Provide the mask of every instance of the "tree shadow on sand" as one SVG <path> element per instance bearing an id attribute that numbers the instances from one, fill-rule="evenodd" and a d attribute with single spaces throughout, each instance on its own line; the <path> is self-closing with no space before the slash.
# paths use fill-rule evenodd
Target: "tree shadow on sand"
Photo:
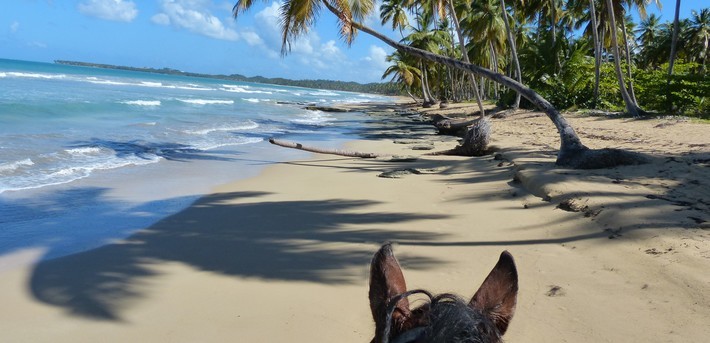
<path id="1" fill-rule="evenodd" d="M 232 276 L 264 279 L 326 283 L 344 283 L 361 282 L 359 275 L 353 275 L 351 268 L 366 265 L 371 257 L 373 246 L 367 243 L 378 244 L 386 240 L 426 241 L 439 238 L 444 235 L 401 230 L 394 231 L 378 229 L 378 224 L 445 218 L 445 215 L 380 212 L 356 213 L 357 209 L 376 204 L 372 201 L 334 199 L 322 201 L 259 201 L 269 193 L 253 192 L 219 193 L 200 199 L 189 208 L 129 237 L 123 241 L 85 252 L 39 263 L 34 269 L 30 282 L 32 294 L 40 301 L 64 308 L 71 314 L 103 320 L 121 320 L 120 309 L 128 302 L 141 296 L 141 286 L 157 274 L 152 266 L 166 262 L 179 262 L 200 270 Z M 427 268 L 440 261 L 414 256 L 407 260 L 409 268 Z M 352 229 L 349 224 L 361 224 L 372 229 Z M 344 245 L 327 243 L 357 243 Z"/>

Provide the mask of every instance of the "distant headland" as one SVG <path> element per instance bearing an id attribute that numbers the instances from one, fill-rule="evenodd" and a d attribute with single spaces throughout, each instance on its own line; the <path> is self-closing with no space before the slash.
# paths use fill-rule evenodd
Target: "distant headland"
<path id="1" fill-rule="evenodd" d="M 251 77 L 247 77 L 239 74 L 223 75 L 205 74 L 199 73 L 187 72 L 169 68 L 161 68 L 135 67 L 64 60 L 55 60 L 54 63 L 58 64 L 87 67 L 145 72 L 163 74 L 176 75 L 237 81 L 270 84 L 302 87 L 320 89 L 337 90 L 364 93 L 371 93 L 395 96 L 400 95 L 400 91 L 395 84 L 387 83 L 374 83 L 362 84 L 354 82 L 348 82 L 328 80 L 293 80 L 281 78 L 268 78 L 259 76 Z"/>

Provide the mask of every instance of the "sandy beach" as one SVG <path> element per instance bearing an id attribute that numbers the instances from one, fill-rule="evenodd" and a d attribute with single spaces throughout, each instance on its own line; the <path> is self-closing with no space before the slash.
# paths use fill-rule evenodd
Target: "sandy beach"
<path id="1" fill-rule="evenodd" d="M 492 121 L 494 153 L 481 157 L 426 156 L 429 152 L 453 148 L 458 138 L 438 135 L 432 125 L 417 119 L 408 105 L 368 107 L 372 120 L 361 131 L 362 139 L 348 144 L 347 149 L 420 157 L 415 163 L 323 155 L 272 165 L 255 177 L 222 185 L 181 212 L 112 245 L 24 267 L 5 267 L 0 274 L 0 342 L 368 342 L 374 334 L 367 297 L 369 260 L 382 242 L 392 241 L 410 287 L 471 297 L 504 249 L 514 255 L 521 281 L 517 309 L 505 338 L 509 342 L 705 342 L 710 335 L 710 125 L 677 118 L 639 120 L 602 115 L 566 114 L 585 144 L 592 148 L 619 147 L 650 155 L 649 164 L 600 170 L 567 170 L 553 166 L 560 137 L 543 113 L 520 111 Z M 446 110 L 422 111 L 458 115 L 474 111 L 471 105 L 455 104 Z M 24 249 L 2 259 L 25 258 L 42 252 Z M 391 171 L 404 171 L 396 178 L 377 177 Z"/>

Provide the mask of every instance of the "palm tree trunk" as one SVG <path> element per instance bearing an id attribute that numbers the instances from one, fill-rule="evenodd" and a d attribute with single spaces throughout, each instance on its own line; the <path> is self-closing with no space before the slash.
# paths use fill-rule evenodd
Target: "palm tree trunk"
<path id="1" fill-rule="evenodd" d="M 633 80 L 631 68 L 631 61 L 629 45 L 628 41 L 628 37 L 626 29 L 626 26 L 624 22 L 622 22 L 622 29 L 623 37 L 625 45 L 625 57 L 627 66 L 627 70 L 628 88 L 631 98 L 638 107 L 638 103 L 636 99 L 633 84 Z"/>
<path id="2" fill-rule="evenodd" d="M 557 31 L 556 24 L 557 26 L 557 14 L 555 5 L 554 0 L 550 0 L 550 6 L 552 13 L 550 19 L 551 25 L 552 44 L 554 48 L 555 53 L 554 57 L 555 67 L 555 73 L 558 73 L 561 69 L 561 63 L 559 54 L 556 52 L 558 51 L 557 46 L 557 39 L 556 35 Z"/>
<path id="3" fill-rule="evenodd" d="M 593 31 L 594 52 L 595 62 L 595 77 L 594 90 L 592 102 L 592 108 L 596 108 L 596 106 L 599 96 L 600 73 L 601 61 L 601 43 L 599 39 L 594 0 L 589 0 L 590 6 L 590 13 Z"/>
<path id="4" fill-rule="evenodd" d="M 504 0 L 500 0 L 501 6 L 503 12 L 503 16 L 506 29 L 508 42 L 511 48 L 511 52 L 513 63 L 515 67 L 516 74 L 516 78 L 518 82 L 522 83 L 522 78 L 520 64 L 518 58 L 517 50 L 515 40 L 511 30 L 508 18 L 508 14 L 506 9 L 506 5 Z M 519 106 L 521 97 L 520 93 L 517 93 L 513 108 L 518 110 Z"/>
<path id="5" fill-rule="evenodd" d="M 467 63 L 470 63 L 469 57 L 465 47 L 465 43 L 458 18 L 456 13 L 450 0 L 447 3 L 450 9 L 450 12 L 454 23 L 458 38 L 463 60 Z M 471 86 L 474 92 L 475 97 L 478 105 L 481 117 L 485 117 L 485 109 L 484 109 L 480 93 L 479 93 L 474 74 L 470 74 Z"/>
<path id="6" fill-rule="evenodd" d="M 670 78 L 673 73 L 674 62 L 676 55 L 676 49 L 679 31 L 679 12 L 680 8 L 681 0 L 676 0 L 675 15 L 674 14 L 673 32 L 672 39 L 670 56 L 669 63 L 669 71 L 668 73 L 669 77 L 668 81 L 670 84 Z"/>
<path id="7" fill-rule="evenodd" d="M 497 56 L 492 41 L 489 40 L 489 46 L 491 53 L 491 66 L 494 72 L 498 73 L 499 72 Z M 493 85 L 494 96 L 495 100 L 499 98 L 498 91 L 498 85 L 497 83 Z"/>
<path id="8" fill-rule="evenodd" d="M 425 82 L 425 72 L 423 60 L 419 62 L 420 66 L 420 83 L 422 90 L 423 102 L 423 106 L 428 106 L 432 103 L 426 91 Z"/>
<path id="9" fill-rule="evenodd" d="M 611 0 L 606 0 L 607 4 L 611 27 L 610 32 L 611 32 L 612 46 L 611 46 L 614 59 L 615 68 L 622 98 L 625 104 L 626 111 L 634 117 L 638 117 L 641 112 L 640 108 L 634 103 L 627 91 L 623 75 L 620 64 L 619 57 L 618 44 L 616 31 L 617 29 L 614 13 Z"/>
<path id="10" fill-rule="evenodd" d="M 429 81 L 430 75 L 429 71 L 428 73 L 428 67 L 427 69 L 425 65 L 425 70 L 426 90 L 430 99 L 431 99 L 432 103 L 432 104 L 436 104 L 438 99 L 434 96 L 431 90 L 431 86 Z"/>

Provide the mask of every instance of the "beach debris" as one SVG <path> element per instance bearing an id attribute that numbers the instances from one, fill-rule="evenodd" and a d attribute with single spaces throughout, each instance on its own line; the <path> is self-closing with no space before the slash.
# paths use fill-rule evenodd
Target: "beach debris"
<path id="1" fill-rule="evenodd" d="M 556 208 L 566 211 L 571 212 L 580 212 L 584 211 L 588 209 L 588 205 L 583 205 L 578 203 L 577 199 L 568 199 L 559 203 Z"/>
<path id="2" fill-rule="evenodd" d="M 483 156 L 491 152 L 489 146 L 491 129 L 489 121 L 485 118 L 476 121 L 468 128 L 462 141 L 459 145 L 449 150 L 431 153 L 431 155 L 443 155 L 466 156 Z"/>
<path id="3" fill-rule="evenodd" d="M 310 110 L 314 110 L 326 112 L 348 112 L 352 111 L 350 109 L 345 107 L 325 106 L 306 106 L 305 109 Z"/>
<path id="4" fill-rule="evenodd" d="M 431 145 L 418 145 L 412 146 L 411 150 L 432 150 L 435 148 L 433 144 Z"/>
<path id="5" fill-rule="evenodd" d="M 563 296 L 567 293 L 566 292 L 561 286 L 555 285 L 549 285 L 550 288 L 548 292 L 546 292 L 546 295 L 549 297 Z"/>
<path id="6" fill-rule="evenodd" d="M 401 169 L 385 172 L 378 174 L 378 177 L 385 178 L 400 178 L 404 176 L 413 174 L 417 175 L 422 173 L 420 171 L 414 168 L 407 168 L 405 169 Z"/>
<path id="7" fill-rule="evenodd" d="M 395 144 L 420 144 L 424 142 L 420 140 L 410 139 L 396 139 L 392 142 Z"/>
<path id="8" fill-rule="evenodd" d="M 305 146 L 299 143 L 279 140 L 270 137 L 269 142 L 272 144 L 283 147 L 296 149 L 311 152 L 323 154 L 329 154 L 348 157 L 369 158 L 376 158 L 380 161 L 395 162 L 408 162 L 415 161 L 419 158 L 413 156 L 384 155 L 373 153 L 362 152 L 334 149 L 321 148 L 309 146 Z"/>
<path id="9" fill-rule="evenodd" d="M 659 250 L 655 248 L 646 249 L 644 252 L 647 254 L 652 255 L 659 255 L 666 254 L 673 251 L 673 249 L 672 247 L 664 250 Z"/>
<path id="10" fill-rule="evenodd" d="M 442 168 L 407 168 L 403 169 L 398 169 L 378 174 L 378 177 L 387 178 L 400 178 L 407 175 L 412 175 L 412 174 L 416 175 L 425 174 L 434 174 L 440 172 Z"/>

